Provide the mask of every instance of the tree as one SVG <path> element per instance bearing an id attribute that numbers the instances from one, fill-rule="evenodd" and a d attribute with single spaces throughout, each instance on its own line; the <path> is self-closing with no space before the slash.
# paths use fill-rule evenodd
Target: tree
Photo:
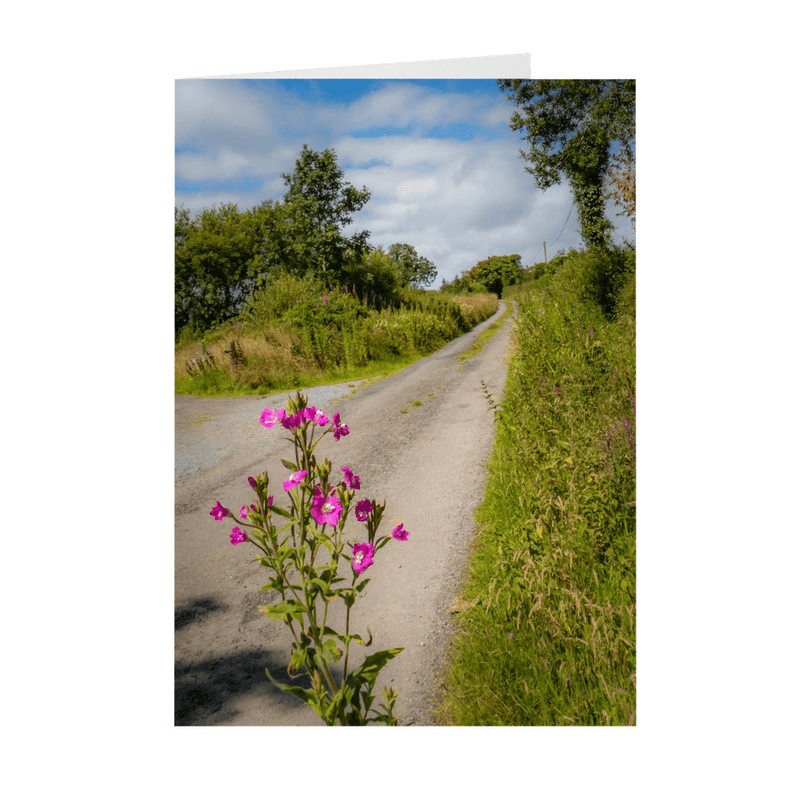
<path id="1" fill-rule="evenodd" d="M 344 172 L 338 165 L 334 149 L 327 149 L 320 153 L 312 150 L 305 143 L 293 172 L 281 175 L 288 188 L 283 200 L 285 219 L 292 226 L 295 245 L 294 260 L 304 261 L 307 268 L 323 274 L 327 278 L 337 279 L 349 254 L 359 257 L 366 251 L 369 232 L 363 231 L 347 238 L 342 235 L 342 228 L 352 222 L 352 215 L 363 207 L 370 198 L 370 191 L 364 186 L 360 191 L 344 180 Z"/>
<path id="2" fill-rule="evenodd" d="M 479 262 L 467 273 L 470 279 L 485 286 L 489 292 L 493 292 L 501 298 L 504 287 L 515 284 L 522 279 L 523 273 L 521 265 L 521 256 L 517 254 L 500 256 L 492 256 Z"/>
<path id="3" fill-rule="evenodd" d="M 500 256 L 495 255 L 481 261 L 470 269 L 466 270 L 443 289 L 454 293 L 491 292 L 501 298 L 504 287 L 521 282 L 525 274 L 524 270 L 521 265 L 521 256 L 517 254 Z"/>
<path id="4" fill-rule="evenodd" d="M 513 113 L 509 126 L 515 131 L 523 130 L 530 149 L 520 151 L 523 158 L 534 166 L 525 169 L 534 176 L 537 186 L 544 190 L 560 183 L 564 176 L 569 181 L 578 210 L 582 237 L 587 245 L 607 246 L 612 225 L 605 215 L 603 185 L 611 166 L 633 161 L 635 142 L 635 81 L 631 79 L 621 80 L 512 80 L 498 80 L 498 86 L 520 110 Z M 618 151 L 612 155 L 613 144 L 618 144 Z"/>
<path id="5" fill-rule="evenodd" d="M 431 284 L 436 277 L 437 271 L 434 264 L 429 260 L 419 255 L 414 247 L 408 244 L 396 243 L 389 248 L 388 255 L 394 261 L 399 277 L 401 286 L 422 288 Z"/>
<path id="6" fill-rule="evenodd" d="M 299 277 L 303 277 L 310 272 L 309 265 L 308 240 L 312 235 L 311 222 L 303 215 L 295 204 L 286 204 L 279 201 L 266 200 L 251 210 L 245 222 L 256 244 L 255 252 L 250 269 L 250 276 L 256 286 L 262 286 L 269 276 L 279 272 L 287 272 Z"/>
<path id="7" fill-rule="evenodd" d="M 196 330 L 201 330 L 234 317 L 249 292 L 248 275 L 255 242 L 243 222 L 247 214 L 238 211 L 236 205 L 231 204 L 205 209 L 191 221 L 185 208 L 175 208 L 175 317 L 176 333 L 186 325 Z"/>
<path id="8" fill-rule="evenodd" d="M 349 259 L 342 273 L 343 283 L 347 285 L 348 289 L 356 292 L 359 297 L 373 307 L 380 309 L 392 304 L 396 301 L 400 287 L 400 279 L 393 260 L 379 247 L 372 248 L 359 260 Z"/>

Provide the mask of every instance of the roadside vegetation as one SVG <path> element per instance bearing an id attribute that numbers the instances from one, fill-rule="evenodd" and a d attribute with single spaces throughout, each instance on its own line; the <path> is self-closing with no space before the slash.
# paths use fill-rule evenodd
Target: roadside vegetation
<path id="1" fill-rule="evenodd" d="M 285 276 L 256 292 L 238 317 L 195 340 L 189 336 L 175 347 L 176 393 L 203 395 L 226 395 L 266 393 L 393 374 L 459 336 L 496 312 L 499 300 L 494 294 L 448 295 L 416 289 L 403 290 L 393 303 L 377 308 L 366 298 L 360 298 L 351 287 L 331 288 L 314 279 Z"/>
<path id="2" fill-rule="evenodd" d="M 518 309 L 509 374 L 502 403 L 487 394 L 487 403 L 496 417 L 496 439 L 483 503 L 477 511 L 478 530 L 465 587 L 457 606 L 462 609 L 440 716 L 443 723 L 457 725 L 634 725 L 636 720 L 636 566 L 635 252 L 633 247 L 601 248 L 560 255 L 555 265 L 530 271 L 530 280 L 514 289 Z"/>
<path id="3" fill-rule="evenodd" d="M 288 189 L 280 202 L 268 201 L 241 212 L 234 203 L 206 209 L 192 217 L 186 208 L 175 208 L 175 391 L 182 394 L 219 395 L 263 393 L 392 374 L 462 334 L 496 312 L 503 285 L 522 274 L 518 257 L 493 257 L 473 268 L 476 274 L 443 292 L 425 289 L 437 278 L 436 266 L 407 243 L 396 242 L 387 248 L 370 245 L 368 230 L 345 236 L 343 232 L 370 197 L 370 191 L 347 183 L 332 148 L 318 153 L 304 145 L 293 172 L 282 176 Z"/>
<path id="4" fill-rule="evenodd" d="M 483 349 L 494 336 L 505 324 L 509 317 L 513 315 L 514 311 L 514 306 L 512 302 L 508 302 L 504 313 L 494 322 L 489 325 L 476 339 L 474 343 L 466 350 L 459 355 L 459 362 L 462 363 L 481 352 Z"/>

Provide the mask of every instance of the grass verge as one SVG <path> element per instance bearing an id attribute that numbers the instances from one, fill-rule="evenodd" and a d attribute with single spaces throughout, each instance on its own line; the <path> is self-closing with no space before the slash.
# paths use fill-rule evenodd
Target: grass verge
<path id="1" fill-rule="evenodd" d="M 228 372 L 216 371 L 195 376 L 175 375 L 175 393 L 180 394 L 200 396 L 243 396 L 257 394 L 275 394 L 285 391 L 295 391 L 299 389 L 364 380 L 368 380 L 372 383 L 397 373 L 424 357 L 424 353 L 412 353 L 373 361 L 362 367 L 345 368 L 326 371 L 316 370 L 308 372 L 291 371 L 281 375 L 275 375 L 268 384 L 256 387 L 240 385 Z"/>
<path id="2" fill-rule="evenodd" d="M 513 303 L 507 306 L 503 315 L 478 336 L 473 344 L 459 356 L 459 362 L 462 364 L 467 360 L 481 352 L 488 343 L 503 326 L 508 318 L 514 313 Z"/>
<path id="3" fill-rule="evenodd" d="M 375 310 L 347 295 L 323 295 L 318 303 L 310 296 L 277 317 L 245 315 L 200 340 L 180 341 L 175 354 L 175 393 L 205 396 L 230 396 L 271 393 L 326 384 L 383 377 L 393 374 L 414 363 L 494 314 L 498 306 L 497 295 L 443 296 L 435 292 L 411 292 L 405 305 Z"/>
<path id="4" fill-rule="evenodd" d="M 615 298 L 608 293 L 600 305 L 591 290 L 592 275 L 600 275 L 593 253 L 572 254 L 560 272 L 520 296 L 513 334 L 515 345 L 502 407 L 487 393 L 487 401 L 496 413 L 496 439 L 483 502 L 476 514 L 478 531 L 470 558 L 469 575 L 458 602 L 460 630 L 453 643 L 450 667 L 438 716 L 443 723 L 455 725 L 635 725 L 636 716 L 635 363 L 635 323 L 633 317 L 633 270 L 621 275 Z"/>

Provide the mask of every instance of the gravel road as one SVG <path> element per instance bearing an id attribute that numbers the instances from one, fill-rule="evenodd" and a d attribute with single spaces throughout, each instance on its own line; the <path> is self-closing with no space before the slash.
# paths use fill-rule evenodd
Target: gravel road
<path id="1" fill-rule="evenodd" d="M 370 385 L 345 384 L 308 389 L 310 403 L 331 413 L 338 411 L 351 433 L 336 443 L 330 435 L 319 446 L 316 456 L 330 458 L 335 472 L 347 465 L 362 479 L 357 499 L 365 497 L 387 502 L 381 533 L 401 518 L 411 537 L 405 542 L 390 541 L 365 575 L 372 581 L 354 608 L 351 629 L 366 636 L 368 627 L 375 637 L 371 648 L 351 651 L 351 664 L 359 664 L 362 654 L 398 646 L 405 650 L 382 670 L 377 686 L 391 685 L 400 693 L 395 710 L 405 724 L 435 725 L 431 712 L 455 619 L 450 611 L 462 579 L 469 543 L 474 534 L 473 511 L 480 501 L 494 435 L 492 420 L 481 383 L 499 400 L 506 381 L 510 320 L 480 353 L 460 365 L 457 357 L 506 309 L 502 300 L 497 313 L 468 333 L 396 375 Z M 270 593 L 260 592 L 268 573 L 250 560 L 258 553 L 251 545 L 230 546 L 228 521 L 216 522 L 208 513 L 217 500 L 236 509 L 253 498 L 246 477 L 267 470 L 277 491 L 288 473 L 278 459 L 290 456 L 282 428 L 266 429 L 258 424 L 263 408 L 285 406 L 286 393 L 272 397 L 206 398 L 176 396 L 175 526 L 175 725 L 323 725 L 320 719 L 303 702 L 272 687 L 263 668 L 285 682 L 291 637 L 284 625 L 258 613 L 257 607 L 271 601 Z M 351 514 L 347 531 L 363 529 Z"/>

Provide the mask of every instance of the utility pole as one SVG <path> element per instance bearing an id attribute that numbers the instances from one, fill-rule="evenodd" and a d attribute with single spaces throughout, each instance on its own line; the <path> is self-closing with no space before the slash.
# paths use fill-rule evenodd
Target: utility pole
<path id="1" fill-rule="evenodd" d="M 546 244 L 546 240 L 543 244 L 544 248 L 544 254 L 545 262 L 547 262 Z"/>

